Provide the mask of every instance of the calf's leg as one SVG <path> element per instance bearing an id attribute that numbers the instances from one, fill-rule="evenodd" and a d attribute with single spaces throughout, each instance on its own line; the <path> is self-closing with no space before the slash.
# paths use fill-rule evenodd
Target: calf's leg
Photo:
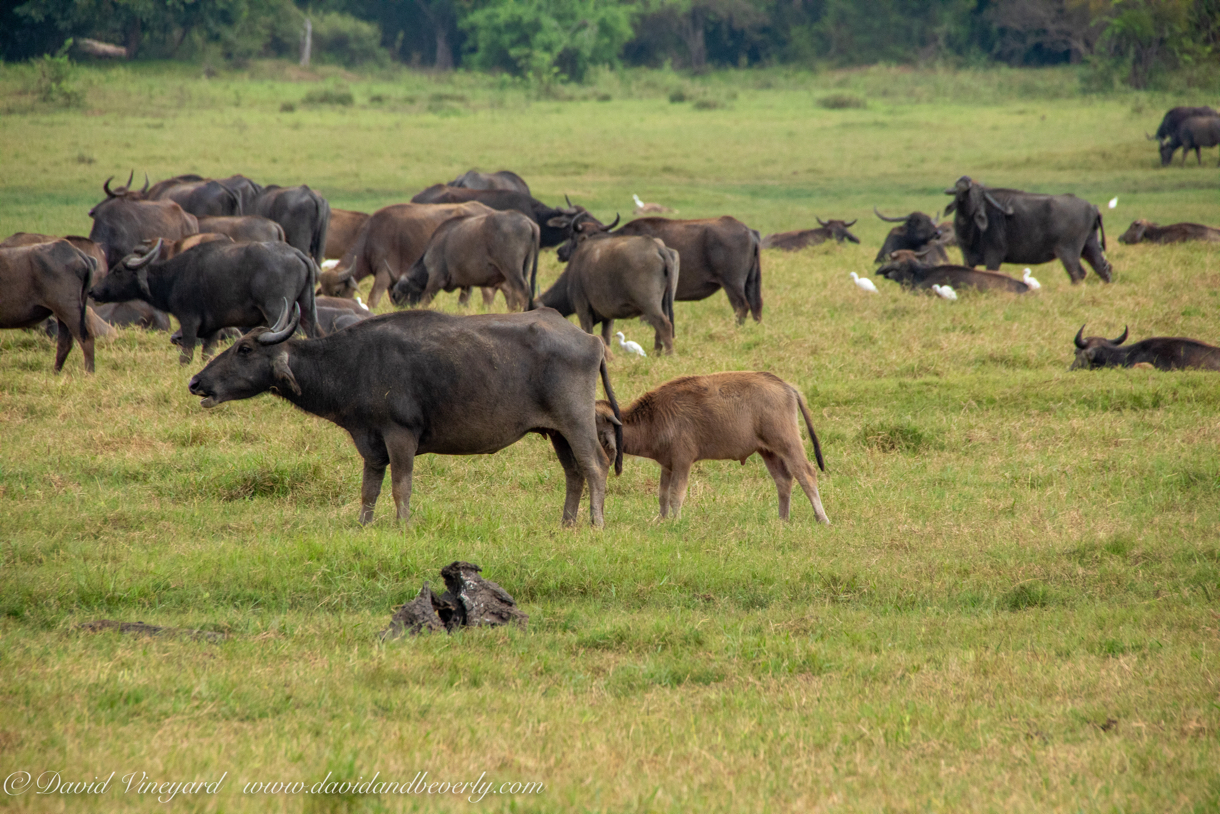
<path id="1" fill-rule="evenodd" d="M 671 468 L 662 466 L 659 490 L 659 505 L 660 517 L 664 519 L 668 516 L 668 512 L 670 503 L 670 487 L 673 473 Z"/>
<path id="2" fill-rule="evenodd" d="M 789 520 L 790 512 L 791 495 L 793 484 L 793 476 L 781 458 L 774 453 L 760 449 L 759 453 L 775 483 L 778 496 L 778 515 L 780 519 L 785 521 Z"/>
<path id="3" fill-rule="evenodd" d="M 693 461 L 684 461 L 680 462 L 674 461 L 673 472 L 670 482 L 670 507 L 672 516 L 675 520 L 680 519 L 682 505 L 686 495 L 690 471 Z"/>
<path id="4" fill-rule="evenodd" d="M 783 450 L 779 451 L 779 456 L 786 469 L 795 476 L 808 498 L 819 522 L 829 525 L 830 521 L 824 510 L 818 489 L 816 472 L 805 456 L 804 449 L 798 437 Z M 792 487 L 789 482 L 789 492 Z"/>

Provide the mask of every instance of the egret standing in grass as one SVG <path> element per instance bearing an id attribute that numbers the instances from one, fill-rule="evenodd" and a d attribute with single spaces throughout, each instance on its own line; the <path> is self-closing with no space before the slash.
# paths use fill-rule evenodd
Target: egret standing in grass
<path id="1" fill-rule="evenodd" d="M 1118 202 L 1118 197 L 1116 196 L 1110 200 L 1108 204 L 1108 209 L 1116 209 Z"/>
<path id="2" fill-rule="evenodd" d="M 623 331 L 615 333 L 621 347 L 629 353 L 637 355 L 641 357 L 646 357 L 645 351 L 636 341 L 626 340 Z"/>
<path id="3" fill-rule="evenodd" d="M 956 301 L 958 298 L 956 293 L 952 287 L 948 285 L 938 285 L 934 284 L 932 288 L 939 298 L 951 301 Z"/>
<path id="4" fill-rule="evenodd" d="M 879 293 L 875 285 L 869 278 L 860 278 L 854 270 L 850 275 L 857 287 L 866 292 L 873 293 Z"/>
<path id="5" fill-rule="evenodd" d="M 1028 285 L 1031 290 L 1037 290 L 1041 288 L 1040 282 L 1035 278 L 1031 276 L 1032 270 L 1028 267 L 1024 269 L 1023 277 L 1023 281 Z"/>

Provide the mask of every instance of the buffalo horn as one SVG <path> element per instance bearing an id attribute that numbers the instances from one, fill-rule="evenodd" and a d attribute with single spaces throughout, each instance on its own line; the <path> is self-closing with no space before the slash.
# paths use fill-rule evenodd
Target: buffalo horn
<path id="1" fill-rule="evenodd" d="M 1127 339 L 1128 335 L 1128 326 L 1124 326 L 1124 331 L 1117 339 L 1111 340 L 1112 344 L 1116 345 L 1120 345 Z"/>
<path id="2" fill-rule="evenodd" d="M 283 297 L 284 308 L 282 313 L 274 326 L 257 337 L 257 341 L 263 345 L 273 345 L 284 341 L 294 333 L 298 325 L 300 317 L 300 305 L 294 302 L 290 312 L 287 299 Z"/>
<path id="3" fill-rule="evenodd" d="M 1083 332 L 1084 326 L 1083 324 L 1074 339 L 1075 346 L 1081 349 L 1086 349 L 1086 344 L 1083 339 Z"/>
<path id="4" fill-rule="evenodd" d="M 852 226 L 856 223 L 858 219 L 853 219 L 853 221 L 845 223 L 844 225 L 846 229 L 847 228 Z"/>
<path id="5" fill-rule="evenodd" d="M 874 212 L 879 219 L 888 222 L 904 222 L 908 219 L 904 217 L 891 218 L 883 215 L 874 206 Z M 946 190 L 946 194 L 955 194 L 955 190 Z"/>
<path id="6" fill-rule="evenodd" d="M 570 210 L 575 211 L 576 207 L 572 203 L 569 196 L 565 192 L 565 200 Z"/>
<path id="7" fill-rule="evenodd" d="M 616 217 L 614 221 L 608 226 L 604 227 L 604 231 L 608 232 L 612 230 L 617 226 L 620 221 L 621 217 L 620 213 L 616 213 Z"/>
<path id="8" fill-rule="evenodd" d="M 1159 142 L 1161 140 L 1156 137 L 1145 132 L 1146 139 L 1149 140 L 1155 140 Z"/>
<path id="9" fill-rule="evenodd" d="M 1004 206 L 998 201 L 988 192 L 984 191 L 984 197 L 998 209 L 1007 215 L 1011 215 L 1015 212 L 1011 206 Z"/>
<path id="10" fill-rule="evenodd" d="M 110 190 L 109 183 L 113 180 L 113 176 L 111 176 L 103 183 L 103 188 L 108 198 L 115 197 L 115 193 Z"/>
<path id="11" fill-rule="evenodd" d="M 146 194 L 149 188 L 149 178 L 146 171 L 145 176 L 145 183 L 141 191 L 141 195 Z"/>
<path id="12" fill-rule="evenodd" d="M 164 242 L 164 238 L 158 238 L 155 244 L 143 255 L 136 259 L 124 264 L 131 269 L 138 269 L 147 265 L 158 257 L 162 250 Z"/>
<path id="13" fill-rule="evenodd" d="M 825 222 L 819 217 L 815 215 L 815 220 L 818 222 L 820 226 L 824 227 L 828 227 L 830 225 Z"/>

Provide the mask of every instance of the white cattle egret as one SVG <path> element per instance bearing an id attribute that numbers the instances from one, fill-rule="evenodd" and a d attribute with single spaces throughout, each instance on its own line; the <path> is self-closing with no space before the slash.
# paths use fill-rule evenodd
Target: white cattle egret
<path id="1" fill-rule="evenodd" d="M 1110 200 L 1108 204 L 1108 209 L 1116 209 L 1118 202 L 1118 197 L 1116 196 Z"/>
<path id="2" fill-rule="evenodd" d="M 864 291 L 871 293 L 878 293 L 878 290 L 874 284 L 869 278 L 860 278 L 854 270 L 850 275 L 857 287 Z"/>
<path id="3" fill-rule="evenodd" d="M 647 357 L 644 349 L 637 343 L 630 340 L 626 340 L 622 331 L 615 333 L 621 347 L 628 352 L 643 357 Z"/>
<path id="4" fill-rule="evenodd" d="M 634 214 L 663 213 L 675 212 L 676 210 L 670 208 L 656 203 L 650 203 L 642 201 L 636 193 L 632 195 L 635 206 Z"/>
<path id="5" fill-rule="evenodd" d="M 320 266 L 321 271 L 328 271 L 336 267 L 340 261 L 338 259 L 324 260 Z"/>
<path id="6" fill-rule="evenodd" d="M 956 301 L 958 298 L 956 292 L 948 285 L 944 285 L 942 286 L 933 284 L 932 289 L 940 298 L 951 301 Z"/>
<path id="7" fill-rule="evenodd" d="M 1031 276 L 1031 269 L 1028 267 L 1024 269 L 1023 280 L 1029 287 L 1032 290 L 1037 290 L 1041 288 L 1041 285 L 1039 281 Z"/>

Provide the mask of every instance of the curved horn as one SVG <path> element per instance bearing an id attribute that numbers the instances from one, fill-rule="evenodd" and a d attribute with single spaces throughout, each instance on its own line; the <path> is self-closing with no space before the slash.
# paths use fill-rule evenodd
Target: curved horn
<path id="1" fill-rule="evenodd" d="M 146 194 L 149 188 L 149 178 L 147 172 L 145 172 L 145 182 L 142 189 L 140 194 L 142 195 Z"/>
<path id="2" fill-rule="evenodd" d="M 908 219 L 904 217 L 893 218 L 882 215 L 874 205 L 874 212 L 879 219 L 888 222 L 904 222 Z M 955 190 L 946 190 L 946 194 L 955 194 Z"/>
<path id="3" fill-rule="evenodd" d="M 123 189 L 125 193 L 127 191 L 130 189 L 131 183 L 134 177 L 134 170 L 133 168 L 129 174 L 129 178 L 126 184 Z"/>
<path id="4" fill-rule="evenodd" d="M 620 221 L 621 217 L 620 213 L 616 213 L 616 217 L 614 221 L 609 225 L 604 227 L 604 231 L 608 232 L 612 230 L 617 226 Z"/>
<path id="5" fill-rule="evenodd" d="M 565 192 L 565 200 L 567 204 L 569 209 L 573 209 L 575 208 L 571 201 L 570 202 L 570 197 Z"/>
<path id="6" fill-rule="evenodd" d="M 1083 324 L 1074 339 L 1075 346 L 1081 349 L 1086 349 L 1086 344 L 1083 339 L 1083 330 L 1085 326 Z"/>
<path id="7" fill-rule="evenodd" d="M 138 269 L 143 267 L 154 261 L 160 254 L 162 250 L 164 242 L 164 238 L 158 238 L 155 244 L 142 256 L 135 260 L 123 264 L 128 268 L 133 269 Z"/>
<path id="8" fill-rule="evenodd" d="M 284 310 L 274 326 L 257 337 L 258 344 L 267 345 L 279 344 L 291 336 L 295 331 L 299 323 L 300 315 L 300 306 L 294 302 L 290 312 L 287 298 L 283 298 Z"/>
<path id="9" fill-rule="evenodd" d="M 1124 331 L 1117 339 L 1111 340 L 1112 344 L 1116 345 L 1120 345 L 1127 339 L 1128 335 L 1128 327 L 1124 326 Z"/>
<path id="10" fill-rule="evenodd" d="M 848 222 L 844 224 L 844 228 L 848 228 L 852 226 L 856 223 L 858 219 L 854 219 L 850 222 Z"/>
<path id="11" fill-rule="evenodd" d="M 1013 207 L 1010 205 L 1006 207 L 997 200 L 988 192 L 984 191 L 984 197 L 998 209 L 1006 215 L 1012 215 L 1014 211 Z"/>
<path id="12" fill-rule="evenodd" d="M 1149 140 L 1154 140 L 1159 142 L 1161 140 L 1155 136 L 1147 134 L 1147 132 L 1145 132 L 1146 139 Z"/>
<path id="13" fill-rule="evenodd" d="M 110 176 L 103 184 L 103 189 L 109 199 L 117 195 L 110 189 L 109 185 L 112 180 L 114 176 Z"/>
<path id="14" fill-rule="evenodd" d="M 824 221 L 819 217 L 815 215 L 815 219 L 819 224 L 819 225 L 823 227 L 827 227 L 830 225 Z"/>

